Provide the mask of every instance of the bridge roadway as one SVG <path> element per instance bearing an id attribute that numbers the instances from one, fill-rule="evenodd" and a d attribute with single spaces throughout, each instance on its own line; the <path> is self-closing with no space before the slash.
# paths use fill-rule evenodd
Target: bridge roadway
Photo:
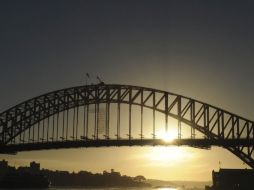
<path id="1" fill-rule="evenodd" d="M 102 139 L 95 140 L 91 139 L 84 140 L 74 140 L 54 141 L 30 143 L 16 144 L 4 145 L 0 146 L 0 154 L 15 154 L 18 152 L 24 151 L 45 150 L 53 149 L 68 148 L 96 147 L 107 147 L 138 146 L 189 146 L 198 148 L 209 149 L 213 146 L 227 147 L 236 146 L 249 146 L 253 143 L 251 140 L 243 139 L 233 140 L 235 139 L 176 139 L 172 141 L 167 142 L 161 139 L 131 139 L 133 140 L 125 139 L 116 140 Z"/>

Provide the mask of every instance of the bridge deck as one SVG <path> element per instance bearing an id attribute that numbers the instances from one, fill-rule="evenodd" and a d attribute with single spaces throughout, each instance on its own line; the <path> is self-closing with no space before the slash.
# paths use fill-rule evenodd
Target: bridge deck
<path id="1" fill-rule="evenodd" d="M 71 148 L 92 147 L 107 147 L 114 146 L 118 147 L 125 146 L 186 146 L 190 146 L 200 148 L 208 149 L 212 146 L 228 147 L 241 145 L 242 146 L 248 146 L 252 144 L 252 141 L 244 139 L 240 139 L 236 140 L 232 139 L 176 139 L 172 141 L 168 142 L 160 139 L 135 139 L 107 140 L 108 139 L 91 140 L 87 140 L 61 141 L 53 142 L 55 141 L 49 142 L 28 143 L 18 144 L 12 144 L 8 145 L 0 146 L 0 154 L 16 154 L 17 152 L 24 151 L 42 150 L 51 149 Z"/>

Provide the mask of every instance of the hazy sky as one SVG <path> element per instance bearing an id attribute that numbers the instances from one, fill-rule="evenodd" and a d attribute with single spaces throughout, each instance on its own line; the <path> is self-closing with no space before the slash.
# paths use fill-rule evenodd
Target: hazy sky
<path id="1" fill-rule="evenodd" d="M 85 73 L 89 72 L 94 79 L 97 74 L 107 83 L 140 85 L 169 91 L 185 95 L 211 104 L 223 108 L 252 120 L 254 116 L 254 85 L 253 80 L 254 58 L 253 52 L 254 48 L 254 1 L 208 1 L 152 0 L 107 1 L 101 0 L 82 1 L 74 0 L 27 1 L 1 0 L 0 5 L 0 85 L 1 89 L 0 98 L 0 112 L 22 101 L 47 92 L 63 88 L 84 84 Z M 218 162 L 222 161 L 222 167 L 246 168 L 241 161 L 226 150 L 215 148 L 211 150 L 202 150 L 190 148 L 174 148 L 166 149 L 146 147 L 136 148 L 124 148 L 98 148 L 20 153 L 15 156 L 0 155 L 0 158 L 8 158 L 13 165 L 28 164 L 31 159 L 42 163 L 42 167 L 65 170 L 88 170 L 94 172 L 101 172 L 105 169 L 115 168 L 124 174 L 133 175 L 143 174 L 149 178 L 168 179 L 211 180 L 211 170 L 219 167 Z M 157 158 L 153 155 L 165 154 Z"/>

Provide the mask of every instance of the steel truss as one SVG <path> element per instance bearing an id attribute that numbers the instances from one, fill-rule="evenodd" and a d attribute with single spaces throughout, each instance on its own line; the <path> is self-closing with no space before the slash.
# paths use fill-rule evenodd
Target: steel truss
<path id="1" fill-rule="evenodd" d="M 156 138 L 155 112 L 163 113 L 165 117 L 165 130 L 168 131 L 168 117 L 172 117 L 178 121 L 178 138 L 173 142 L 167 144 L 186 145 L 201 147 L 205 147 L 214 145 L 223 147 L 229 150 L 252 168 L 254 168 L 254 122 L 219 108 L 193 99 L 169 92 L 144 87 L 125 85 L 111 85 L 99 84 L 93 85 L 81 86 L 54 91 L 28 100 L 5 111 L 0 114 L 0 153 L 13 153 L 18 151 L 44 149 L 59 148 L 100 146 L 165 145 L 166 143 Z M 152 110 L 153 114 L 153 129 L 152 138 L 145 138 L 143 134 L 144 128 L 143 108 L 148 108 Z M 135 140 L 132 136 L 132 114 L 133 106 L 140 106 L 140 138 Z M 121 105 L 127 104 L 129 114 L 128 139 L 121 138 Z M 116 138 L 110 137 L 110 106 L 113 104 L 117 105 L 117 121 Z M 106 105 L 106 116 L 105 123 L 106 127 L 104 139 L 99 138 L 99 118 L 100 104 Z M 89 124 L 88 117 L 89 110 L 92 106 L 95 110 L 94 119 L 95 125 L 93 140 L 88 137 Z M 191 129 L 190 139 L 181 139 L 181 123 L 187 124 Z M 84 117 L 84 123 L 83 134 L 80 138 L 78 135 L 78 123 L 79 117 Z M 195 139 L 196 130 L 204 134 L 204 139 Z M 69 110 L 73 109 L 72 118 L 69 118 Z M 83 116 L 80 115 L 80 108 L 83 108 Z M 61 127 L 60 124 L 60 112 L 62 115 Z M 26 130 L 29 136 L 24 136 Z M 68 140 L 70 133 L 72 140 Z M 36 135 L 35 125 L 38 129 Z M 36 137 L 40 140 L 35 142 Z M 69 119 L 72 119 L 71 126 Z"/>

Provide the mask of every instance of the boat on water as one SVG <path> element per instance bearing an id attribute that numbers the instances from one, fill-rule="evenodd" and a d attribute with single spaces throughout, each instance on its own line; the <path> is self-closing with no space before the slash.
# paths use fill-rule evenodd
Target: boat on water
<path id="1" fill-rule="evenodd" d="M 2 178 L 0 182 L 0 188 L 48 188 L 50 185 L 48 178 L 41 174 L 22 173 L 9 173 Z"/>

